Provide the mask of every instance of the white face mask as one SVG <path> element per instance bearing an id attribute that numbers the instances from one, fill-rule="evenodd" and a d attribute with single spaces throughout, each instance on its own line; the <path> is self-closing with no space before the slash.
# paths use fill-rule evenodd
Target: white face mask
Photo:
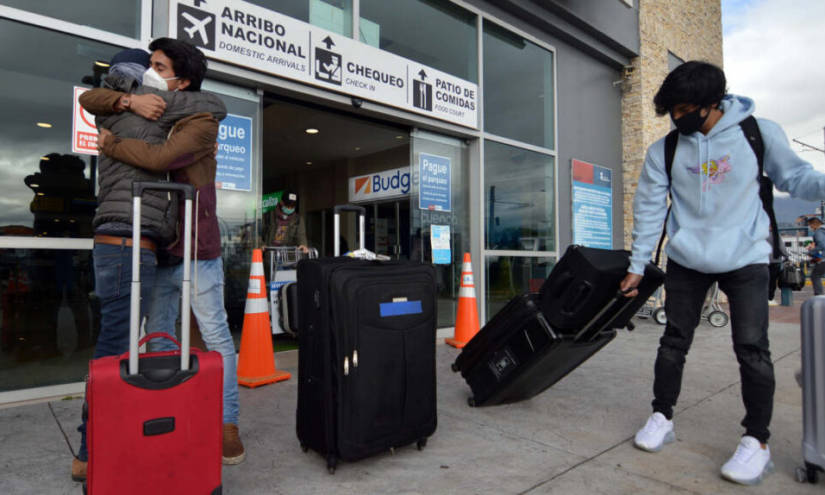
<path id="1" fill-rule="evenodd" d="M 163 78 L 152 68 L 150 68 L 144 72 L 142 80 L 142 84 L 145 86 L 163 91 L 168 91 L 169 89 L 166 81 L 178 79 L 178 77 Z"/>

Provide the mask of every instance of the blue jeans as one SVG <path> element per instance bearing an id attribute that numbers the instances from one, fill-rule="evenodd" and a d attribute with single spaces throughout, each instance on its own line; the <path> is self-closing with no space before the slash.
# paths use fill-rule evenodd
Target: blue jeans
<path id="1" fill-rule="evenodd" d="M 132 268 L 132 248 L 124 245 L 94 244 L 93 257 L 95 280 L 95 292 L 101 301 L 101 327 L 93 356 L 94 359 L 107 356 L 117 355 L 127 352 L 129 347 L 129 329 Z M 149 301 L 155 279 L 156 265 L 155 253 L 148 249 L 141 249 L 140 257 L 141 299 L 141 319 L 148 313 Z M 81 434 L 81 442 L 78 454 L 80 460 L 87 461 L 88 455 L 86 443 L 86 422 L 84 417 L 78 430 Z"/>
<path id="2" fill-rule="evenodd" d="M 223 358 L 223 422 L 238 424 L 239 405 L 235 347 L 227 322 L 227 316 L 224 304 L 224 276 L 222 259 L 220 257 L 209 260 L 197 260 L 197 279 L 195 275 L 195 263 L 192 261 L 192 277 L 191 304 L 204 342 L 209 350 L 219 352 Z M 183 274 L 183 263 L 174 266 L 158 268 L 153 292 L 151 298 L 151 307 L 147 324 L 147 332 L 165 332 L 175 336 L 175 324 L 180 312 L 181 289 Z M 173 343 L 165 339 L 157 339 L 149 344 L 152 351 L 176 350 Z"/>
<path id="3" fill-rule="evenodd" d="M 741 392 L 746 414 L 741 424 L 749 435 L 764 443 L 768 441 L 770 435 L 768 427 L 771 420 L 775 387 L 774 371 L 769 349 L 768 330 L 768 291 L 769 273 L 767 264 L 753 264 L 726 273 L 708 274 L 689 269 L 669 260 L 667 266 L 665 285 L 667 325 L 658 350 L 655 369 L 653 409 L 670 419 L 680 392 L 684 363 L 694 336 L 694 330 L 698 326 L 706 294 L 714 281 L 718 281 L 719 287 L 729 297 L 733 347 L 739 365 L 741 382 Z"/>

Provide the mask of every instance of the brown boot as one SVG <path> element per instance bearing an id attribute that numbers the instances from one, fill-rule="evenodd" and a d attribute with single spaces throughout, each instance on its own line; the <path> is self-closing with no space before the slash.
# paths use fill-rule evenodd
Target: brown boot
<path id="1" fill-rule="evenodd" d="M 223 443 L 222 460 L 224 465 L 234 465 L 239 464 L 245 460 L 245 450 L 239 436 L 238 426 L 230 423 L 225 423 L 223 426 Z"/>
<path id="2" fill-rule="evenodd" d="M 73 458 L 71 469 L 71 474 L 72 480 L 78 482 L 82 482 L 86 480 L 87 476 L 87 462 L 82 461 L 76 458 Z"/>

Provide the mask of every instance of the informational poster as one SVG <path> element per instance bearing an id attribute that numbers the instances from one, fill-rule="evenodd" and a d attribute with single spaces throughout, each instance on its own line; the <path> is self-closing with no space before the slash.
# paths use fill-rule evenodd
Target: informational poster
<path id="1" fill-rule="evenodd" d="M 447 212 L 451 211 L 451 162 L 449 158 L 423 153 L 419 153 L 419 209 Z"/>
<path id="2" fill-rule="evenodd" d="M 219 126 L 216 182 L 217 189 L 244 191 L 251 191 L 252 149 L 252 118 L 229 113 Z"/>
<path id="3" fill-rule="evenodd" d="M 610 169 L 578 160 L 572 159 L 572 197 L 573 227 L 573 243 L 589 247 L 608 249 L 613 249 L 612 214 L 612 173 Z"/>
<path id="4" fill-rule="evenodd" d="M 73 91 L 72 151 L 74 153 L 94 155 L 98 155 L 97 146 L 98 131 L 95 124 L 95 120 L 94 116 L 85 110 L 79 103 L 79 98 L 88 88 L 74 86 Z"/>
<path id="5" fill-rule="evenodd" d="M 451 249 L 450 244 L 450 225 L 430 225 L 431 239 L 431 244 L 433 260 L 433 264 L 448 264 L 452 263 Z"/>
<path id="6" fill-rule="evenodd" d="M 384 104 L 473 128 L 478 127 L 478 85 L 473 83 L 369 45 L 242 0 L 169 0 L 169 36 L 188 42 L 199 48 L 210 58 Z M 367 23 L 367 34 L 377 35 Z"/>

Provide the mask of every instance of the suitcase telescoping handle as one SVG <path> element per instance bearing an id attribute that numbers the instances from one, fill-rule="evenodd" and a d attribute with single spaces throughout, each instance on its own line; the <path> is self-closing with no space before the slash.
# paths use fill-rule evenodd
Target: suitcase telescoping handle
<path id="1" fill-rule="evenodd" d="M 363 207 L 355 205 L 336 205 L 333 210 L 334 216 L 334 256 L 340 256 L 340 212 L 345 211 L 357 212 L 359 216 L 359 249 L 365 249 L 365 221 L 366 209 Z"/>
<path id="2" fill-rule="evenodd" d="M 180 192 L 185 198 L 183 266 L 181 321 L 181 370 L 189 370 L 190 346 L 190 288 L 191 284 L 190 275 L 191 267 L 189 261 L 191 257 L 192 205 L 195 190 L 192 185 L 166 182 L 135 182 L 132 189 L 133 199 L 132 240 L 132 270 L 130 312 L 129 369 L 129 374 L 134 375 L 138 373 L 138 338 L 140 322 L 140 249 L 135 248 L 140 246 L 141 220 L 141 196 L 145 190 L 154 190 Z"/>

